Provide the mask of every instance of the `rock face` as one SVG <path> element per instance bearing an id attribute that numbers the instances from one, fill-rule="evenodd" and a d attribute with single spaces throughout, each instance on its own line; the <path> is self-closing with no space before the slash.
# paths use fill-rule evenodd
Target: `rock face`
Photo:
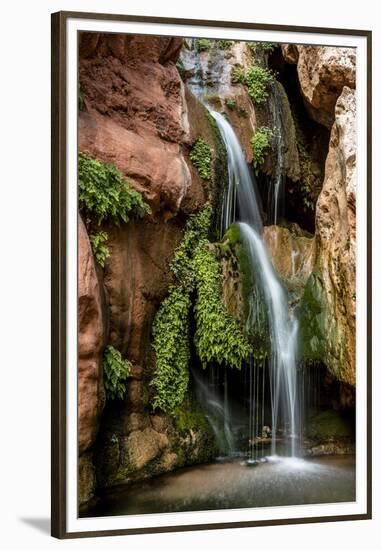
<path id="1" fill-rule="evenodd" d="M 101 362 L 104 344 L 104 331 L 105 323 L 103 311 L 103 305 L 102 288 L 99 282 L 89 239 L 84 225 L 81 218 L 79 218 L 78 247 L 78 320 L 79 324 L 78 333 L 78 368 L 79 376 L 78 380 L 79 388 L 79 448 L 82 453 L 93 444 L 97 433 L 99 416 L 103 409 L 104 403 L 104 394 Z"/>
<path id="2" fill-rule="evenodd" d="M 99 281 L 89 240 L 86 229 L 80 216 L 79 218 L 78 237 L 78 411 L 79 433 L 79 451 L 82 456 L 80 460 L 79 481 L 81 501 L 87 501 L 94 491 L 94 478 L 91 461 L 91 451 L 83 455 L 92 447 L 98 432 L 100 415 L 103 409 L 105 401 L 102 370 L 102 355 L 105 342 L 105 332 L 106 320 L 104 314 L 104 300 L 102 287 Z"/>
<path id="3" fill-rule="evenodd" d="M 252 55 L 245 42 L 236 42 L 225 50 L 218 47 L 218 41 L 213 41 L 210 50 L 198 52 L 193 40 L 187 40 L 187 48 L 182 49 L 180 58 L 182 65 L 183 78 L 196 97 L 200 94 L 201 88 L 205 92 L 209 103 L 217 110 L 224 113 L 233 127 L 242 145 L 248 162 L 252 161 L 253 157 L 250 139 L 255 131 L 256 125 L 256 117 L 255 110 L 248 94 L 247 89 L 244 85 L 232 83 L 232 72 L 238 66 L 246 69 L 252 62 Z M 234 100 L 233 104 L 229 108 L 229 100 Z"/>
<path id="4" fill-rule="evenodd" d="M 350 48 L 325 47 L 294 45 L 283 45 L 282 49 L 285 60 L 290 63 L 297 63 L 297 70 L 301 90 L 308 112 L 313 119 L 330 129 L 335 117 L 335 108 L 336 102 L 344 86 L 355 88 L 356 70 L 356 58 L 355 49 Z"/>
<path id="5" fill-rule="evenodd" d="M 117 403 L 108 403 L 104 412 L 94 457 L 98 487 L 146 478 L 182 465 L 203 460 L 214 453 L 214 439 L 207 426 L 194 426 L 191 438 L 189 428 L 182 435 L 167 415 L 153 414 L 150 405 L 153 390 L 151 384 L 155 366 L 151 345 L 152 322 L 158 307 L 167 294 L 172 278 L 169 267 L 175 249 L 181 239 L 187 215 L 200 209 L 206 200 L 215 200 L 216 191 L 212 182 L 205 184 L 188 158 L 192 145 L 201 134 L 215 152 L 218 147 L 217 138 L 207 118 L 205 108 L 186 91 L 175 65 L 182 39 L 141 36 L 101 35 L 83 33 L 80 42 L 80 81 L 84 107 L 79 116 L 79 149 L 99 160 L 114 164 L 151 206 L 152 214 L 142 219 L 131 219 L 128 224 L 104 223 L 102 227 L 107 233 L 110 254 L 104 269 L 103 281 L 108 300 L 109 329 L 107 341 L 132 362 L 125 401 Z M 91 480 L 93 471 L 88 464 L 90 459 L 82 464 L 83 477 Z M 84 499 L 91 493 L 83 487 Z M 220 170 L 215 160 L 213 170 Z"/>
<path id="6" fill-rule="evenodd" d="M 316 225 L 318 252 L 318 263 L 327 301 L 327 365 L 338 378 L 351 384 L 355 384 L 355 327 L 356 305 L 356 276 L 355 272 L 356 260 L 356 100 L 354 90 L 345 87 L 337 102 L 335 112 L 335 122 L 332 128 L 329 151 L 326 163 L 326 175 L 322 190 L 317 204 Z M 336 324 L 336 330 L 332 329 Z"/>
<path id="7" fill-rule="evenodd" d="M 300 298 L 306 283 L 314 267 L 316 258 L 316 250 L 314 237 L 304 232 L 295 223 L 289 228 L 278 226 L 266 226 L 264 229 L 263 237 L 275 270 L 293 294 L 295 299 Z"/>
<path id="8" fill-rule="evenodd" d="M 182 41 L 178 39 L 132 36 L 100 35 L 97 44 L 93 47 L 94 37 L 84 33 L 81 38 L 80 59 L 80 81 L 85 107 L 79 118 L 79 148 L 97 159 L 113 163 L 127 176 L 131 178 L 133 186 L 142 193 L 154 212 L 165 209 L 167 216 L 175 214 L 179 209 L 183 200 L 190 188 L 191 178 L 190 171 L 184 158 L 186 151 L 182 146 L 190 144 L 189 128 L 184 88 L 174 62 Z"/>

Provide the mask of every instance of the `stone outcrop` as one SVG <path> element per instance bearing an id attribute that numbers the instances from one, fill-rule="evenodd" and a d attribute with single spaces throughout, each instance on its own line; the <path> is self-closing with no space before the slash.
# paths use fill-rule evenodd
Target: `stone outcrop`
<path id="1" fill-rule="evenodd" d="M 316 259 L 316 253 L 315 240 L 313 236 L 301 230 L 296 223 L 289 228 L 273 225 L 264 227 L 263 238 L 273 264 L 274 268 L 280 277 L 286 284 L 294 299 L 300 298 L 306 283 L 314 267 Z"/>
<path id="2" fill-rule="evenodd" d="M 283 45 L 282 50 L 285 60 L 290 63 L 296 63 L 300 87 L 308 112 L 313 119 L 330 129 L 335 117 L 335 108 L 336 102 L 344 86 L 355 88 L 356 80 L 356 56 L 355 49 L 349 48 L 326 47 L 295 45 Z"/>
<path id="3" fill-rule="evenodd" d="M 94 491 L 95 479 L 91 450 L 98 432 L 100 416 L 105 402 L 102 367 L 102 355 L 105 343 L 105 333 L 106 321 L 104 309 L 104 303 L 103 288 L 99 280 L 89 239 L 81 217 L 79 217 L 78 236 L 78 426 L 79 451 L 81 455 L 79 467 L 79 489 L 81 502 L 87 501 Z"/>
<path id="4" fill-rule="evenodd" d="M 181 50 L 181 58 L 183 78 L 196 97 L 202 88 L 206 93 L 206 98 L 209 104 L 219 111 L 224 113 L 233 127 L 242 145 L 248 162 L 252 162 L 253 156 L 250 140 L 256 128 L 256 113 L 245 86 L 241 84 L 233 84 L 232 79 L 232 72 L 238 66 L 245 70 L 252 62 L 252 55 L 246 43 L 242 42 L 233 43 L 231 47 L 225 50 L 218 47 L 218 42 L 213 43 L 210 50 L 197 53 L 196 49 L 192 49 L 192 40 L 187 40 L 188 47 Z M 233 103 L 228 104 L 231 99 Z"/>
<path id="5" fill-rule="evenodd" d="M 79 216 L 78 241 L 78 380 L 79 388 L 78 392 L 79 398 L 78 410 L 79 420 L 79 451 L 83 452 L 90 448 L 94 441 L 97 433 L 99 417 L 104 405 L 104 395 L 102 371 L 102 355 L 105 342 L 104 334 L 105 330 L 105 322 L 103 308 L 103 291 L 99 281 L 89 239 L 84 224 Z"/>
<path id="6" fill-rule="evenodd" d="M 354 90 L 345 87 L 337 102 L 335 112 L 335 122 L 332 128 L 328 155 L 326 162 L 326 174 L 322 190 L 317 203 L 316 218 L 317 263 L 308 283 L 305 304 L 307 308 L 312 307 L 307 317 L 318 319 L 319 330 L 315 330 L 325 344 L 322 350 L 324 361 L 329 369 L 338 379 L 353 385 L 355 384 L 355 330 L 356 308 L 356 187 L 356 103 Z"/>
<path id="7" fill-rule="evenodd" d="M 84 107 L 79 116 L 79 148 L 97 159 L 112 163 L 120 169 L 124 175 L 131 178 L 131 185 L 143 194 L 154 212 L 165 210 L 167 217 L 174 215 L 180 208 L 183 200 L 191 189 L 191 174 L 184 156 L 191 143 L 184 87 L 174 63 L 182 40 L 169 38 L 107 35 L 100 35 L 95 49 L 90 47 L 94 37 L 84 33 L 81 38 L 79 75 Z"/>
<path id="8" fill-rule="evenodd" d="M 354 90 L 345 87 L 337 102 L 335 112 L 335 122 L 332 128 L 329 152 L 326 161 L 326 175 L 322 191 L 317 203 L 316 226 L 319 260 L 328 306 L 328 317 L 327 364 L 337 377 L 351 384 L 355 384 L 355 329 L 356 307 L 356 142 L 356 98 Z M 336 325 L 336 332 L 332 327 Z"/>

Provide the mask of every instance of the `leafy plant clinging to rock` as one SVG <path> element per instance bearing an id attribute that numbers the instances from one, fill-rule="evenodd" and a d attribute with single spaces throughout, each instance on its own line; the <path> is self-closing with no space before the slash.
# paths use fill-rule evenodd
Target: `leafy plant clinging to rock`
<path id="1" fill-rule="evenodd" d="M 79 207 L 90 215 L 94 215 L 99 225 L 102 221 L 110 219 L 118 224 L 122 221 L 127 223 L 131 215 L 141 217 L 150 212 L 149 206 L 143 199 L 140 193 L 131 188 L 122 173 L 114 166 L 91 158 L 87 155 L 80 152 L 78 159 L 79 200 Z"/>
<path id="2" fill-rule="evenodd" d="M 196 140 L 193 146 L 192 150 L 190 154 L 190 159 L 197 169 L 202 179 L 209 181 L 212 175 L 212 149 L 204 139 L 201 137 Z"/>
<path id="3" fill-rule="evenodd" d="M 208 51 L 210 50 L 212 43 L 213 42 L 209 39 L 203 38 L 197 40 L 197 48 L 199 52 Z"/>
<path id="4" fill-rule="evenodd" d="M 100 266 L 104 267 L 106 259 L 110 256 L 110 253 L 106 243 L 108 239 L 108 234 L 104 231 L 100 231 L 89 235 L 89 239 L 91 243 L 92 249 L 95 259 Z"/>
<path id="5" fill-rule="evenodd" d="M 227 313 L 220 299 L 220 266 L 207 238 L 213 209 L 207 204 L 198 214 L 189 217 L 183 239 L 176 251 L 170 268 L 175 275 L 178 284 L 170 289 L 169 294 L 162 303 L 155 317 L 153 328 L 153 348 L 156 354 L 156 373 L 152 383 L 157 391 L 154 401 L 154 406 L 171 411 L 183 401 L 187 389 L 189 374 L 188 370 L 189 356 L 189 314 L 191 306 L 191 294 L 196 290 L 195 314 L 197 326 L 195 336 L 196 349 L 204 367 L 209 362 L 213 362 L 239 368 L 243 360 L 249 356 L 250 349 L 237 321 Z"/>
<path id="6" fill-rule="evenodd" d="M 115 399 L 123 399 L 126 392 L 126 380 L 130 374 L 131 364 L 128 360 L 123 360 L 121 353 L 112 346 L 110 345 L 105 348 L 103 359 L 104 383 L 107 398 L 112 400 Z"/>
<path id="7" fill-rule="evenodd" d="M 268 86 L 274 79 L 274 75 L 269 69 L 258 66 L 260 65 L 250 65 L 245 74 L 245 83 L 248 88 L 248 93 L 254 104 L 260 104 L 266 101 L 268 94 Z"/>
<path id="8" fill-rule="evenodd" d="M 202 240 L 196 250 L 194 258 L 194 265 L 196 281 L 197 297 L 195 308 L 196 325 L 195 342 L 198 355 L 204 367 L 211 362 L 215 362 L 240 369 L 243 360 L 248 359 L 251 349 L 236 319 L 227 313 L 220 299 L 220 265 L 207 240 Z"/>
<path id="9" fill-rule="evenodd" d="M 218 47 L 224 50 L 226 50 L 230 49 L 233 44 L 233 42 L 232 40 L 222 39 L 218 41 Z"/>
<path id="10" fill-rule="evenodd" d="M 256 130 L 256 132 L 250 141 L 252 147 L 253 155 L 253 162 L 254 168 L 257 174 L 259 168 L 263 163 L 267 152 L 271 144 L 273 134 L 270 128 L 266 127 L 261 127 Z"/>
<path id="11" fill-rule="evenodd" d="M 188 386 L 189 374 L 188 368 L 189 356 L 189 312 L 191 304 L 189 293 L 183 286 L 171 288 L 167 297 L 162 303 L 155 317 L 153 328 L 153 346 L 156 356 L 156 372 L 152 382 L 157 391 L 152 405 L 167 411 L 172 410 L 182 403 Z"/>
<path id="12" fill-rule="evenodd" d="M 246 85 L 248 89 L 248 93 L 253 103 L 258 105 L 265 102 L 268 96 L 268 86 L 274 79 L 274 73 L 268 69 L 252 63 L 245 72 L 240 67 L 236 67 L 232 72 L 231 79 L 233 83 L 241 83 Z"/>

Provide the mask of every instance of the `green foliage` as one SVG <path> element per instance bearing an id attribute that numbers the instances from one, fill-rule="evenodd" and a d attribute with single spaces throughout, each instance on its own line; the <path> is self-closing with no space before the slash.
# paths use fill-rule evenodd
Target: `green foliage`
<path id="1" fill-rule="evenodd" d="M 161 304 L 153 323 L 153 346 L 156 356 L 156 371 L 152 384 L 157 390 L 153 405 L 167 411 L 172 411 L 182 403 L 187 389 L 189 375 L 188 368 L 190 353 L 189 313 L 191 306 L 191 294 L 196 293 L 195 315 L 197 325 L 195 337 L 196 348 L 202 363 L 215 362 L 239 368 L 250 351 L 249 347 L 243 336 L 238 322 L 226 312 L 220 298 L 220 272 L 218 260 L 209 247 L 208 234 L 213 213 L 211 205 L 207 204 L 199 213 L 193 215 L 188 219 L 183 239 L 175 252 L 171 267 L 178 285 L 171 288 L 167 297 Z"/>
<path id="2" fill-rule="evenodd" d="M 207 238 L 212 218 L 212 208 L 210 204 L 206 204 L 200 212 L 192 215 L 188 218 L 184 235 L 182 241 L 176 250 L 170 267 L 178 282 L 189 289 L 194 285 L 195 280 L 194 273 L 193 258 L 194 252 L 200 241 Z"/>
<path id="3" fill-rule="evenodd" d="M 324 441 L 342 439 L 351 439 L 353 436 L 353 427 L 351 421 L 336 411 L 332 410 L 325 410 L 312 417 L 308 422 L 306 428 L 307 436 L 318 441 Z"/>
<path id="4" fill-rule="evenodd" d="M 204 38 L 202 38 L 197 40 L 197 49 L 199 52 L 208 51 L 209 51 L 212 45 L 212 40 Z"/>
<path id="5" fill-rule="evenodd" d="M 246 329 L 245 334 L 252 347 L 251 354 L 255 360 L 263 360 L 267 355 L 270 348 L 268 324 L 264 298 L 258 285 L 247 250 L 243 243 L 240 229 L 238 224 L 231 224 L 224 234 L 220 248 L 222 254 L 228 257 L 232 255 L 237 259 L 239 268 L 240 279 L 242 286 L 242 293 L 244 309 L 244 316 Z"/>
<path id="6" fill-rule="evenodd" d="M 268 96 L 268 86 L 274 79 L 274 74 L 271 70 L 252 63 L 245 72 L 242 68 L 238 66 L 233 69 L 231 77 L 232 83 L 241 83 L 247 86 L 249 95 L 254 104 L 258 105 L 264 103 Z"/>
<path id="7" fill-rule="evenodd" d="M 130 374 L 131 364 L 128 360 L 123 360 L 121 353 L 112 346 L 110 345 L 105 348 L 103 359 L 104 383 L 106 393 L 106 397 L 111 400 L 124 398 L 126 391 L 126 380 Z"/>
<path id="8" fill-rule="evenodd" d="M 254 168 L 257 174 L 259 167 L 263 164 L 266 155 L 271 144 L 273 133 L 271 129 L 267 127 L 262 127 L 257 129 L 253 137 L 251 138 L 250 143 L 252 147 L 253 155 L 253 162 Z"/>
<path id="9" fill-rule="evenodd" d="M 202 179 L 207 181 L 211 180 L 212 174 L 212 149 L 204 139 L 199 137 L 194 144 L 190 154 L 190 159 L 197 169 Z"/>
<path id="10" fill-rule="evenodd" d="M 104 231 L 100 231 L 89 235 L 89 239 L 91 243 L 92 248 L 95 259 L 100 266 L 104 267 L 106 259 L 110 256 L 110 253 L 106 243 L 108 239 L 108 234 Z"/>
<path id="11" fill-rule="evenodd" d="M 222 39 L 218 41 L 218 47 L 221 49 L 226 50 L 230 49 L 234 42 L 231 40 Z"/>
<path id="12" fill-rule="evenodd" d="M 263 42 L 262 44 L 261 42 L 262 48 L 265 52 L 271 53 L 280 45 L 277 43 Z"/>
<path id="13" fill-rule="evenodd" d="M 229 109 L 234 110 L 237 108 L 237 103 L 235 99 L 229 98 L 224 102 Z"/>
<path id="14" fill-rule="evenodd" d="M 191 430 L 196 430 L 201 429 L 206 431 L 210 429 L 209 425 L 203 413 L 197 407 L 197 403 L 192 402 L 187 398 L 181 405 L 175 408 L 173 412 L 173 416 L 177 429 L 181 432 L 185 432 Z"/>
<path id="15" fill-rule="evenodd" d="M 300 187 L 304 208 L 306 210 L 314 211 L 314 202 L 312 199 L 312 194 L 315 182 L 315 178 L 313 172 L 313 161 L 311 156 L 307 150 L 304 144 L 299 141 L 298 144 L 299 159 L 301 168 L 302 176 L 302 182 Z"/>
<path id="16" fill-rule="evenodd" d="M 233 68 L 231 75 L 231 82 L 234 84 L 240 83 L 245 84 L 245 74 L 242 67 L 238 66 L 237 66 Z"/>
<path id="17" fill-rule="evenodd" d="M 274 75 L 269 69 L 258 66 L 260 65 L 252 64 L 247 70 L 245 74 L 245 83 L 248 89 L 249 95 L 254 104 L 258 105 L 265 102 L 268 96 L 268 87 L 270 83 L 274 80 Z"/>
<path id="18" fill-rule="evenodd" d="M 99 225 L 103 220 L 111 220 L 118 224 L 122 221 L 127 223 L 131 215 L 141 217 L 150 212 L 149 206 L 143 199 L 140 193 L 131 188 L 121 172 L 114 166 L 91 158 L 84 153 L 80 152 L 78 160 L 79 202 L 80 209 L 85 211 L 88 215 L 94 215 Z"/>
<path id="19" fill-rule="evenodd" d="M 270 54 L 279 46 L 277 43 L 263 42 L 248 42 L 247 45 L 253 54 L 257 53 L 256 52 L 256 49 L 262 49 L 263 52 Z"/>
<path id="20" fill-rule="evenodd" d="M 195 308 L 196 325 L 195 342 L 197 353 L 204 367 L 211 361 L 233 367 L 240 368 L 243 360 L 248 359 L 251 349 L 242 332 L 238 322 L 230 315 L 226 311 L 220 299 L 220 268 L 217 258 L 210 248 L 207 240 L 201 241 L 194 254 L 194 267 L 196 280 L 197 298 Z"/>
<path id="21" fill-rule="evenodd" d="M 188 368 L 189 356 L 189 312 L 191 304 L 189 292 L 181 286 L 171 288 L 169 294 L 162 303 L 155 317 L 153 328 L 153 346 L 156 356 L 156 372 L 151 384 L 157 389 L 153 404 L 154 408 L 158 407 L 169 412 L 182 403 L 188 386 L 189 374 Z"/>
<path id="22" fill-rule="evenodd" d="M 326 353 L 327 319 L 327 310 L 324 284 L 320 270 L 317 266 L 308 279 L 300 304 L 299 323 L 300 329 L 301 355 L 303 360 L 310 361 L 324 361 Z M 332 328 L 330 336 L 332 339 Z"/>

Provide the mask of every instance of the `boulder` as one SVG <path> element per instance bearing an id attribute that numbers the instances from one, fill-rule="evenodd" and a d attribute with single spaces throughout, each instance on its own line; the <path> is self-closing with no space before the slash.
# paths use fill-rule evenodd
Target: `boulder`
<path id="1" fill-rule="evenodd" d="M 165 434 L 161 434 L 150 428 L 146 428 L 145 430 L 132 432 L 128 437 L 127 442 L 127 447 L 131 466 L 135 470 L 140 470 L 156 457 L 162 454 L 163 451 L 168 447 L 169 443 L 167 436 Z"/>

